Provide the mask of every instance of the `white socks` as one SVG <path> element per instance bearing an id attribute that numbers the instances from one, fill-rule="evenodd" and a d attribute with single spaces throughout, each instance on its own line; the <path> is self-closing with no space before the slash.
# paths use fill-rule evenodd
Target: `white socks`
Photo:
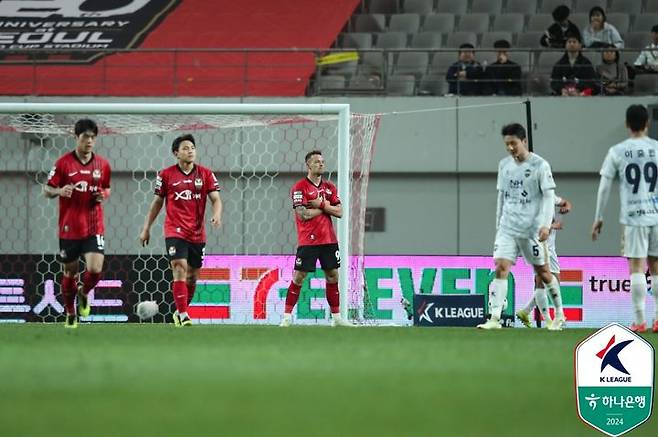
<path id="1" fill-rule="evenodd" d="M 640 324 L 645 323 L 645 297 L 647 292 L 646 279 L 644 273 L 633 273 L 630 275 L 631 285 L 631 292 L 636 324 Z"/>
<path id="2" fill-rule="evenodd" d="M 545 288 L 537 288 L 535 290 L 534 299 L 542 315 L 547 323 L 551 321 L 551 319 L 548 307 L 548 296 Z"/>
<path id="3" fill-rule="evenodd" d="M 528 303 L 522 310 L 529 314 L 531 314 L 534 309 L 535 305 L 536 305 L 536 301 L 535 297 L 537 293 L 537 289 L 536 288 L 532 298 Z"/>
<path id="4" fill-rule="evenodd" d="M 559 283 L 556 277 L 553 274 L 552 281 L 548 284 L 546 284 L 546 288 L 547 288 L 552 300 L 555 307 L 555 317 L 561 319 L 565 319 L 562 303 L 560 287 Z"/>
<path id="5" fill-rule="evenodd" d="M 653 275 L 652 278 L 652 294 L 654 299 L 655 313 L 655 319 L 653 320 L 658 320 L 658 275 Z"/>
<path id="6" fill-rule="evenodd" d="M 504 302 L 508 292 L 508 279 L 494 279 L 493 284 L 490 290 L 489 295 L 489 300 L 491 311 L 491 320 L 499 321 L 501 317 L 502 310 Z"/>
<path id="7" fill-rule="evenodd" d="M 189 316 L 187 312 L 183 312 L 179 313 L 179 318 L 182 320 L 186 318 L 189 318 Z"/>

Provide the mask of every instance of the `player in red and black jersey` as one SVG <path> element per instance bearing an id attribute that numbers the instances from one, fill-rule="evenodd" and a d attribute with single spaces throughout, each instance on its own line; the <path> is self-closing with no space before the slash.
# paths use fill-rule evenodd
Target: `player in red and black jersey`
<path id="1" fill-rule="evenodd" d="M 338 286 L 338 269 L 340 265 L 340 257 L 338 244 L 331 217 L 342 218 L 342 206 L 336 187 L 333 183 L 323 180 L 325 164 L 321 151 L 315 150 L 308 153 L 305 158 L 306 165 L 308 169 L 307 176 L 296 183 L 291 190 L 298 240 L 293 279 L 289 286 L 285 304 L 285 311 L 280 326 L 286 327 L 292 324 L 292 311 L 299 298 L 300 290 L 308 272 L 315 272 L 318 259 L 325 273 L 326 283 L 326 296 L 332 315 L 332 326 L 353 326 L 340 316 L 340 302 Z"/>
<path id="2" fill-rule="evenodd" d="M 221 225 L 222 206 L 219 183 L 211 170 L 195 163 L 196 155 L 196 147 L 194 137 L 188 134 L 176 138 L 172 145 L 172 153 L 176 156 L 178 163 L 161 171 L 156 181 L 155 194 L 139 238 L 143 246 L 148 245 L 150 238 L 150 229 L 164 204 L 166 204 L 166 213 L 164 226 L 166 247 L 173 274 L 172 291 L 176 307 L 173 318 L 175 326 L 190 326 L 192 323 L 187 312 L 188 306 L 194 295 L 197 280 L 205 252 L 206 237 L 204 220 L 207 198 L 211 199 L 212 209 L 211 225 L 217 230 Z"/>
<path id="3" fill-rule="evenodd" d="M 89 317 L 90 309 L 88 298 L 89 291 L 94 288 L 100 279 L 104 260 L 104 236 L 103 201 L 110 196 L 111 167 L 106 160 L 92 151 L 98 135 L 98 125 L 91 119 L 81 119 L 76 122 L 74 129 L 76 141 L 76 148 L 58 159 L 49 174 L 44 190 L 45 196 L 49 198 L 59 197 L 59 219 L 60 259 L 63 264 L 63 277 L 61 286 L 66 312 L 65 328 L 77 328 L 77 316 Z M 86 270 L 82 277 L 82 283 L 78 285 L 79 256 L 85 257 Z M 76 315 L 75 302 L 76 290 L 78 295 L 78 315 Z"/>

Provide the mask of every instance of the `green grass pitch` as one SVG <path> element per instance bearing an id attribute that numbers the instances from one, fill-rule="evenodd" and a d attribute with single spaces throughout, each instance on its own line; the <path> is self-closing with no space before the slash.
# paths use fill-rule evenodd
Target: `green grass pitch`
<path id="1" fill-rule="evenodd" d="M 332 329 L 327 327 L 201 326 L 178 330 L 169 325 L 82 325 L 73 332 L 58 325 L 32 324 L 24 325 L 0 325 L 0 432 L 1 436 L 243 436 L 602 436 L 579 420 L 576 412 L 574 388 L 573 349 L 591 330 L 566 330 L 558 333 L 535 329 L 507 329 L 495 332 L 444 328 L 380 328 Z M 628 436 L 658 436 L 658 420 L 654 414 L 651 419 Z M 658 348 L 658 334 L 647 334 L 646 338 Z"/>

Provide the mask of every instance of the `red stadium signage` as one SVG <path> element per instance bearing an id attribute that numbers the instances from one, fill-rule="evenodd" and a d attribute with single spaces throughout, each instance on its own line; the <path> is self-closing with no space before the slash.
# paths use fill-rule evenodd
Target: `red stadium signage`
<path id="1" fill-rule="evenodd" d="M 179 4 L 181 0 L 132 0 L 120 2 L 110 2 L 98 0 L 2 0 L 0 4 L 0 49 L 3 53 L 2 57 L 19 61 L 23 59 L 32 63 L 91 63 L 108 53 L 110 49 L 126 49 L 139 45 L 150 31 L 172 10 Z"/>

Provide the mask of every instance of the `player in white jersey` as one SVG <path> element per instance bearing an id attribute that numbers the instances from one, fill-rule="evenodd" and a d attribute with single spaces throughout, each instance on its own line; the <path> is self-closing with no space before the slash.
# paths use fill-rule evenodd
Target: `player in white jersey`
<path id="1" fill-rule="evenodd" d="M 635 332 L 646 332 L 645 305 L 647 290 L 646 278 L 644 273 L 647 260 L 652 277 L 652 284 L 658 284 L 658 142 L 647 136 L 649 118 L 647 109 L 642 105 L 630 105 L 626 112 L 626 126 L 630 132 L 630 137 L 609 149 L 600 171 L 601 175 L 594 223 L 592 227 L 592 239 L 596 240 L 601 232 L 603 224 L 603 213 L 609 197 L 613 180 L 619 176 L 620 208 L 620 222 L 623 226 L 623 255 L 628 259 L 630 275 L 632 304 L 634 309 L 635 320 L 629 328 Z M 656 314 L 652 328 L 653 332 L 658 333 L 658 305 L 656 305 Z"/>
<path id="2" fill-rule="evenodd" d="M 550 235 L 547 241 L 547 247 L 549 254 L 549 271 L 559 279 L 560 269 L 559 261 L 556 250 L 556 235 L 557 231 L 562 229 L 562 216 L 570 212 L 572 205 L 570 201 L 555 194 L 555 206 Z M 531 328 L 530 315 L 536 305 L 538 307 L 546 323 L 546 327 L 552 327 L 552 320 L 548 310 L 548 296 L 544 285 L 538 275 L 534 276 L 535 288 L 533 297 L 525 307 L 516 312 L 516 316 L 520 319 L 524 326 Z M 556 309 L 556 314 L 563 312 L 561 298 L 561 296 L 551 296 Z"/>
<path id="3" fill-rule="evenodd" d="M 491 318 L 485 323 L 477 326 L 481 329 L 501 329 L 500 320 L 503 307 L 508 291 L 508 279 L 509 273 L 519 254 L 522 254 L 526 261 L 533 266 L 536 273 L 549 290 L 555 290 L 559 296 L 559 281 L 549 272 L 548 261 L 548 252 L 545 243 L 549 236 L 554 206 L 554 191 L 555 185 L 549 164 L 542 158 L 528 150 L 525 128 L 516 122 L 503 127 L 502 132 L 503 140 L 510 155 L 499 162 L 497 186 L 498 193 L 496 222 L 497 230 L 494 247 L 495 278 L 489 292 L 489 300 L 491 311 Z M 565 317 L 557 314 L 553 325 L 560 330 Z"/>

